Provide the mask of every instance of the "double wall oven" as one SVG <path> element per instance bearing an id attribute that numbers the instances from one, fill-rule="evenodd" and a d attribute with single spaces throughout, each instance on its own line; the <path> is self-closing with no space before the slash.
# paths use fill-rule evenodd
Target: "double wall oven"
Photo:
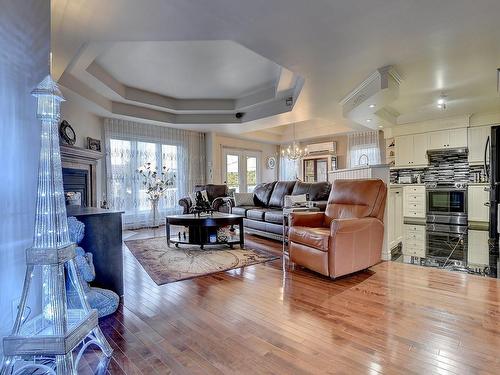
<path id="1" fill-rule="evenodd" d="M 426 184 L 427 203 L 426 222 L 426 239 L 427 257 L 441 266 L 452 263 L 458 266 L 465 266 L 467 263 L 467 184 L 458 182 L 456 183 L 437 183 L 436 182 Z"/>

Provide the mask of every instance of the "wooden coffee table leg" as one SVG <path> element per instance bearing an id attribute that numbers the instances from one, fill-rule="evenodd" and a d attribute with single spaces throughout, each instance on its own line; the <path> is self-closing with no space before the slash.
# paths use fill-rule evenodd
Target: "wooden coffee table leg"
<path id="1" fill-rule="evenodd" d="M 239 232 L 240 240 L 240 247 L 243 248 L 244 248 L 244 235 L 243 224 L 243 220 L 241 220 L 239 224 L 239 228 L 240 234 Z"/>

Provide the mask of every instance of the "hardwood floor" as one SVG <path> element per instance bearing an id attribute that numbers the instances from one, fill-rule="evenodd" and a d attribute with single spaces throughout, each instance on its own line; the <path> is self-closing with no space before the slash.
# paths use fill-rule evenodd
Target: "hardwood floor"
<path id="1" fill-rule="evenodd" d="M 500 282 L 492 279 L 391 262 L 380 263 L 369 271 L 333 281 L 300 268 L 294 269 L 280 260 L 157 287 L 128 250 L 124 247 L 125 277 L 125 298 L 116 314 L 101 321 L 101 326 L 115 352 L 107 370 L 112 374 L 403 374 L 500 374 Z M 282 244 L 247 235 L 246 246 L 280 252 Z M 96 364 L 97 354 L 89 351 L 81 364 L 80 373 L 87 375 Z M 134 239 L 154 235 L 149 230 L 130 234 Z M 164 235 L 161 228 L 155 235 Z"/>

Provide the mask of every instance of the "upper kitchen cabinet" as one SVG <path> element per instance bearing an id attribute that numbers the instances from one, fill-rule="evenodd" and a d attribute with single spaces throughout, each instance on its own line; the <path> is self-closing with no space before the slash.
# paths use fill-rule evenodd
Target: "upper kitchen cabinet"
<path id="1" fill-rule="evenodd" d="M 427 134 L 418 134 L 413 136 L 413 140 L 414 148 L 413 152 L 414 158 L 414 165 L 428 165 L 428 161 L 427 152 L 429 145 L 429 138 Z"/>
<path id="2" fill-rule="evenodd" d="M 429 133 L 429 149 L 433 150 L 435 149 L 452 148 L 463 147 L 467 147 L 467 128 L 458 128 L 460 129 L 455 129 L 439 131 Z"/>
<path id="3" fill-rule="evenodd" d="M 487 139 L 491 132 L 491 126 L 482 126 L 480 127 L 473 127 L 468 129 L 468 146 L 469 150 L 468 159 L 469 163 L 483 164 L 484 160 L 484 153 Z M 488 160 L 490 155 L 487 155 Z"/>
<path id="4" fill-rule="evenodd" d="M 396 166 L 424 166 L 428 164 L 427 156 L 428 142 L 428 135 L 425 133 L 421 134 L 400 136 L 395 138 L 396 158 Z"/>

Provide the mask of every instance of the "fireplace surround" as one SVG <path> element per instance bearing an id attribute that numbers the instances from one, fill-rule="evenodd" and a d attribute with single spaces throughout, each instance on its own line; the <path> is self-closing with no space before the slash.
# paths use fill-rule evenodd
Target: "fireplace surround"
<path id="1" fill-rule="evenodd" d="M 98 160 L 103 159 L 104 153 L 79 147 L 66 145 L 61 145 L 61 156 L 64 179 L 64 189 L 65 193 L 70 192 L 80 192 L 82 196 L 81 198 L 82 206 L 93 207 L 97 207 L 97 192 L 96 188 L 97 176 L 97 166 Z"/>

